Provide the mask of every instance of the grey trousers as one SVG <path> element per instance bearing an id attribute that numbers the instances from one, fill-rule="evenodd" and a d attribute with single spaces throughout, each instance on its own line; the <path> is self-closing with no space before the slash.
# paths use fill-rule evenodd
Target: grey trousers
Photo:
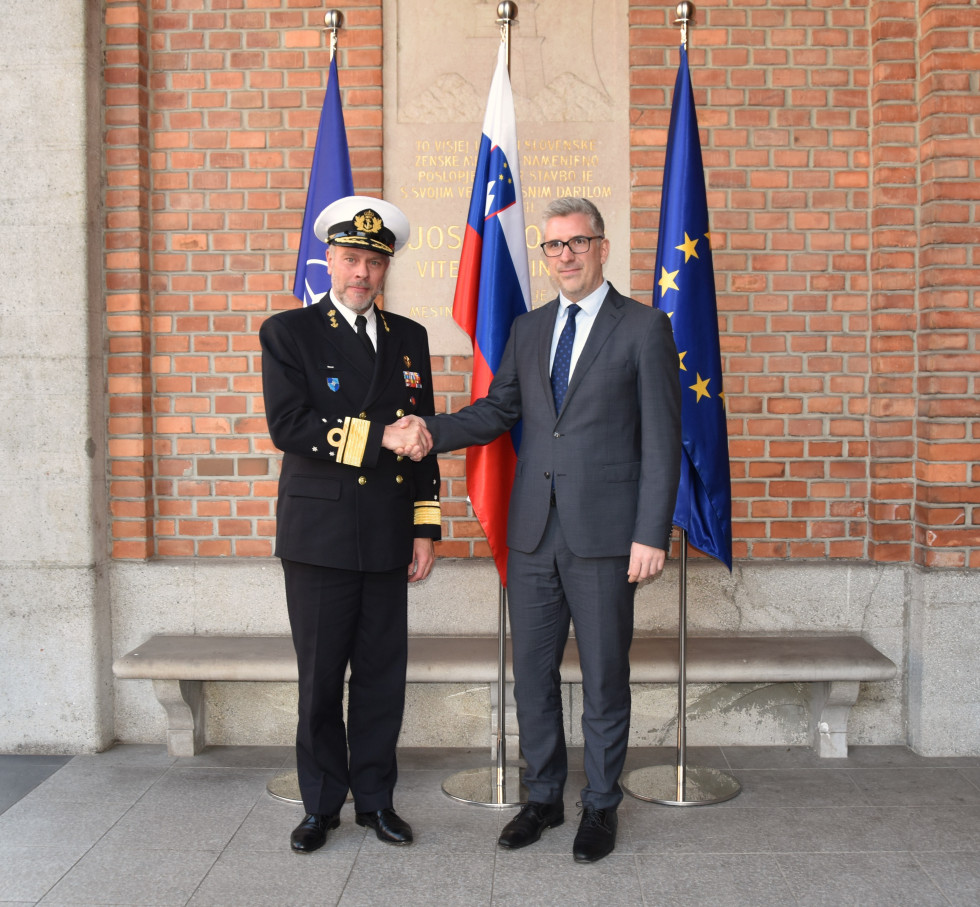
<path id="1" fill-rule="evenodd" d="M 582 803 L 602 809 L 615 808 L 624 797 L 619 782 L 626 756 L 630 720 L 629 653 L 633 632 L 635 584 L 627 582 L 629 556 L 586 558 L 576 556 L 566 546 L 557 510 L 553 505 L 542 541 L 532 554 L 511 550 L 508 559 L 508 599 L 514 661 L 515 692 L 522 753 L 527 763 L 524 780 L 530 800 L 549 803 L 561 802 L 568 770 L 560 681 L 560 665 L 572 621 L 574 626 L 583 677 L 584 711 L 582 721 L 587 782 L 581 793 Z"/>

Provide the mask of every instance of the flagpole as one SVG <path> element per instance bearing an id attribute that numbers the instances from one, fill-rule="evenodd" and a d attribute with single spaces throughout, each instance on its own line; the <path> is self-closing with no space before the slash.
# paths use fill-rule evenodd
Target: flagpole
<path id="1" fill-rule="evenodd" d="M 518 763 L 508 764 L 506 754 L 506 711 L 507 701 L 506 650 L 507 628 L 507 594 L 505 586 L 498 579 L 498 637 L 497 730 L 494 743 L 495 757 L 493 766 L 466 770 L 453 774 L 442 783 L 443 791 L 452 799 L 474 805 L 499 808 L 516 806 L 525 802 L 527 792 L 523 785 L 523 767 Z M 497 4 L 497 23 L 500 27 L 501 41 L 505 48 L 508 75 L 510 70 L 510 28 L 517 18 L 517 4 L 508 0 Z"/>
<path id="2" fill-rule="evenodd" d="M 298 774 L 297 769 L 282 771 L 267 782 L 267 792 L 275 799 L 294 804 L 302 804 L 302 796 L 299 789 Z M 335 57 L 338 45 L 338 31 L 343 25 L 343 13 L 338 9 L 329 9 L 324 16 L 325 27 L 322 31 L 329 32 L 329 59 L 332 64 Z M 346 800 L 350 802 L 354 799 L 349 792 Z"/>
<path id="3" fill-rule="evenodd" d="M 678 694 L 677 743 L 675 765 L 650 766 L 634 770 L 624 775 L 621 783 L 624 790 L 635 798 L 664 805 L 683 806 L 706 805 L 726 801 L 737 795 L 741 788 L 739 782 L 730 775 L 711 768 L 687 765 L 686 720 L 687 579 L 688 541 L 686 529 L 679 528 L 679 549 Z M 689 25 L 694 23 L 695 7 L 690 1 L 677 4 L 675 24 L 680 24 L 683 50 L 687 51 Z"/>
<path id="4" fill-rule="evenodd" d="M 343 25 L 343 13 L 338 9 L 330 9 L 325 14 L 324 18 L 325 26 L 324 30 L 330 32 L 329 47 L 329 58 L 331 62 L 334 60 L 338 45 L 338 31 Z"/>

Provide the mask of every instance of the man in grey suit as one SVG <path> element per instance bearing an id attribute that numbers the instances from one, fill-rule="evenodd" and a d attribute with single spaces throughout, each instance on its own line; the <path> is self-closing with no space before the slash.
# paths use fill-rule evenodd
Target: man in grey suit
<path id="1" fill-rule="evenodd" d="M 502 361 L 486 396 L 455 414 L 424 417 L 436 453 L 488 442 L 522 420 L 522 435 L 508 519 L 508 590 L 514 659 L 515 693 L 529 800 L 498 838 L 501 847 L 519 849 L 538 840 L 543 830 L 564 822 L 563 794 L 567 771 L 559 670 L 571 620 L 574 624 L 583 678 L 586 786 L 581 791 L 582 816 L 573 847 L 575 861 L 592 863 L 614 850 L 630 716 L 629 658 L 637 583 L 662 572 L 669 543 L 678 480 L 681 445 L 679 361 L 667 314 L 619 294 L 602 276 L 609 253 L 602 217 L 591 201 L 567 197 L 553 202 L 545 213 L 543 251 L 560 296 L 514 321 Z"/>

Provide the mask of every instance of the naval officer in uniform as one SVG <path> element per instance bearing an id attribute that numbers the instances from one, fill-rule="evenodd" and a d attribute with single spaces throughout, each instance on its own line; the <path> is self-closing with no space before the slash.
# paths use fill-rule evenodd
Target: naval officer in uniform
<path id="1" fill-rule="evenodd" d="M 299 669 L 299 710 L 296 744 L 298 780 L 307 816 L 290 836 L 292 850 L 309 854 L 324 844 L 329 830 L 337 827 L 348 789 L 353 793 L 356 823 L 373 828 L 382 842 L 410 844 L 412 829 L 392 808 L 397 774 L 395 750 L 403 715 L 407 653 L 407 583 L 422 581 L 433 568 L 434 542 L 440 538 L 439 469 L 434 455 L 415 462 L 391 452 L 416 443 L 417 428 L 399 429 L 388 424 L 406 415 L 431 416 L 434 404 L 427 334 L 420 324 L 375 306 L 393 256 L 409 237 L 409 222 L 396 206 L 378 199 L 353 195 L 332 203 L 315 220 L 315 234 L 326 243 L 332 290 L 312 306 L 276 313 L 260 329 L 264 399 L 271 439 L 283 453 L 277 510 L 276 554 L 282 561 L 289 618 Z M 345 725 L 342 700 L 347 667 L 350 671 L 348 717 Z"/>

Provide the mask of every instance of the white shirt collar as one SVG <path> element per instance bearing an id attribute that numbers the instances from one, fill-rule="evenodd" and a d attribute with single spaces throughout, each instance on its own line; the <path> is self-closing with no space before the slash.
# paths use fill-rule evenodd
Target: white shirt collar
<path id="1" fill-rule="evenodd" d="M 330 302 L 345 319 L 352 328 L 355 328 L 356 313 L 338 301 L 333 295 L 332 290 L 329 292 Z M 376 336 L 376 316 L 373 304 L 367 311 L 363 313 L 367 322 L 367 330 L 372 336 Z"/>
<path id="2" fill-rule="evenodd" d="M 586 297 L 577 303 L 586 315 L 590 317 L 594 317 L 602 303 L 609 289 L 608 281 L 603 280 L 599 287 Z M 559 302 L 562 316 L 564 315 L 568 307 L 571 303 L 564 295 L 559 293 Z"/>

